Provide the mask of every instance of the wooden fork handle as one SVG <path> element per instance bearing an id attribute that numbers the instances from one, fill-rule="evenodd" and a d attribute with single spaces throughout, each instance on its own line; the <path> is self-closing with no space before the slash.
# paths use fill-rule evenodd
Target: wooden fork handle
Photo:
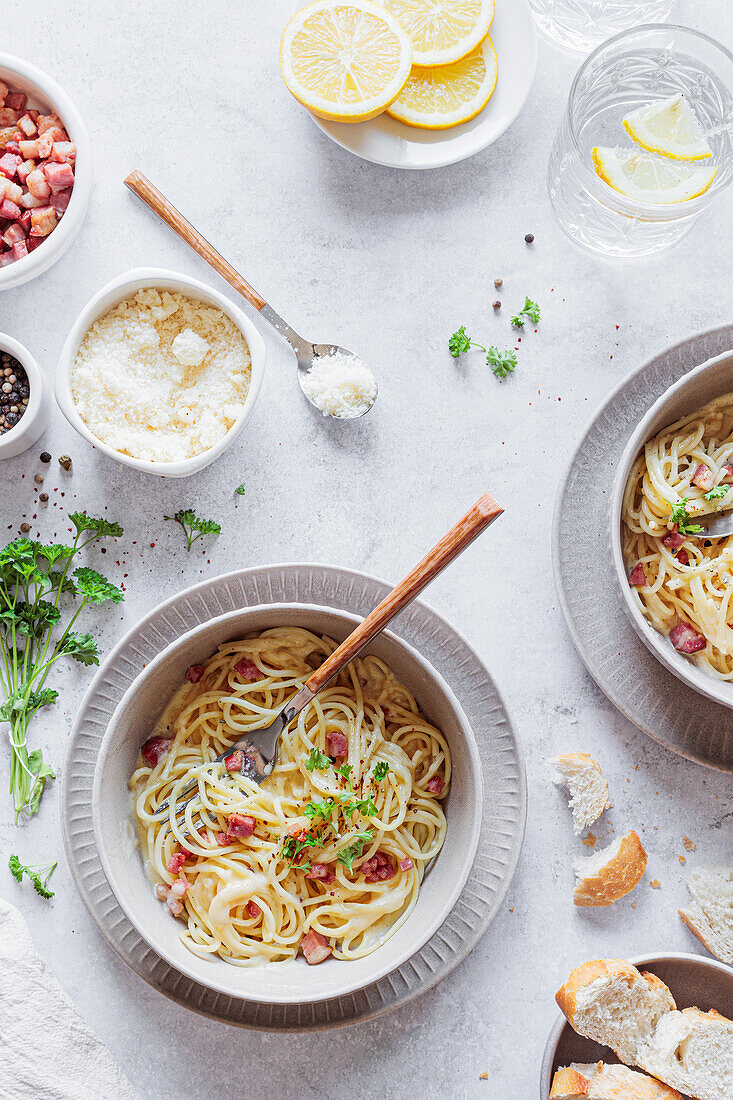
<path id="1" fill-rule="evenodd" d="M 233 287 L 237 291 L 245 297 L 256 310 L 260 311 L 267 305 L 265 301 L 203 236 L 199 231 L 195 229 L 140 171 L 135 170 L 124 181 L 127 187 L 131 190 Z"/>
<path id="2" fill-rule="evenodd" d="M 381 602 L 310 677 L 305 686 L 312 693 L 316 693 L 347 664 L 403 609 L 448 565 L 502 513 L 502 509 L 489 493 L 485 493 L 468 512 L 433 548 L 422 560 Z"/>

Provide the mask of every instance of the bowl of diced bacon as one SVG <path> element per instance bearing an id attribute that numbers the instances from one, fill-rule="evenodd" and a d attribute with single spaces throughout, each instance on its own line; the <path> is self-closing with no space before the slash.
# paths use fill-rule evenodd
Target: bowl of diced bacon
<path id="1" fill-rule="evenodd" d="M 76 237 L 88 209 L 92 177 L 90 139 L 80 115 L 67 95 L 50 77 L 24 59 L 0 52 L 0 290 L 20 285 L 44 271 L 59 259 Z"/>
<path id="2" fill-rule="evenodd" d="M 668 637 L 658 632 L 643 616 L 633 595 L 636 585 L 644 583 L 643 571 L 637 564 L 624 562 L 621 520 L 625 487 L 636 459 L 646 443 L 667 426 L 692 413 L 714 399 L 733 392 L 733 349 L 691 369 L 661 395 L 640 421 L 620 458 L 612 491 L 609 514 L 611 555 L 624 607 L 635 632 L 660 663 L 680 680 L 701 694 L 729 708 L 733 708 L 733 685 L 706 672 L 694 663 L 694 653 L 702 647 L 703 636 L 688 624 L 680 623 Z"/>
<path id="3" fill-rule="evenodd" d="M 336 609 L 304 604 L 273 604 L 235 610 L 198 626 L 168 646 L 134 679 L 112 716 L 97 757 L 92 802 L 93 828 L 102 866 L 116 899 L 139 934 L 167 963 L 197 982 L 230 997 L 267 1003 L 298 1004 L 334 998 L 362 989 L 398 968 L 423 947 L 450 914 L 466 884 L 477 850 L 483 810 L 482 768 L 474 736 L 463 710 L 447 683 L 409 644 L 386 630 L 365 651 L 384 659 L 397 677 L 413 692 L 424 715 L 442 731 L 452 752 L 451 787 L 443 805 L 447 821 L 446 841 L 423 879 L 416 905 L 400 928 L 371 954 L 349 961 L 311 955 L 307 962 L 309 944 L 301 944 L 302 952 L 293 960 L 241 968 L 213 955 L 202 957 L 192 953 L 178 938 L 183 926 L 160 901 L 145 871 L 132 824 L 132 805 L 128 785 L 140 753 L 158 752 L 149 735 L 165 704 L 186 679 L 190 679 L 222 643 L 275 627 L 298 626 L 340 641 L 361 621 L 356 616 Z"/>

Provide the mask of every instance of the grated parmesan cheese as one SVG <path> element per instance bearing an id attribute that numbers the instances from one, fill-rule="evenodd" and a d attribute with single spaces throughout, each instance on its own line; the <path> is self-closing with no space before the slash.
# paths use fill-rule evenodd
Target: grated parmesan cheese
<path id="1" fill-rule="evenodd" d="M 373 403 L 377 392 L 377 385 L 373 374 L 360 357 L 339 351 L 328 356 L 316 356 L 312 367 L 302 379 L 302 388 L 311 401 L 325 414 L 342 418 L 355 418 L 367 411 Z"/>
<path id="2" fill-rule="evenodd" d="M 251 360 L 247 342 L 233 321 L 220 309 L 179 293 L 147 288 L 119 304 L 90 327 L 81 344 L 72 370 L 71 385 L 76 409 L 91 431 L 108 446 L 135 458 L 158 462 L 176 462 L 199 455 L 220 441 L 235 423 L 246 399 L 251 375 Z"/>

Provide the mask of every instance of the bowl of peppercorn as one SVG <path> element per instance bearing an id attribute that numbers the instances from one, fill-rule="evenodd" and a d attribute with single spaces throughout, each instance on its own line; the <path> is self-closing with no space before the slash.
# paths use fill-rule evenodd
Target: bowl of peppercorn
<path id="1" fill-rule="evenodd" d="M 0 460 L 18 455 L 34 444 L 43 432 L 48 422 L 50 407 L 50 395 L 47 383 L 38 364 L 27 348 L 8 335 L 0 333 Z"/>

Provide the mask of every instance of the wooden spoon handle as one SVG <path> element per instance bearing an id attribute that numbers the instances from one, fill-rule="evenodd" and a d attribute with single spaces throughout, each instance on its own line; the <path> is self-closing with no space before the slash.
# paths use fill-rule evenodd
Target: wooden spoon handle
<path id="1" fill-rule="evenodd" d="M 131 190 L 211 266 L 236 290 L 245 297 L 256 310 L 261 311 L 267 303 L 221 255 L 180 213 L 139 170 L 135 170 L 124 181 L 127 187 Z"/>
<path id="2" fill-rule="evenodd" d="M 309 678 L 305 686 L 311 693 L 316 693 L 351 660 L 448 565 L 480 534 L 502 513 L 502 509 L 489 493 L 485 493 L 469 511 L 433 548 L 422 560 L 381 602 Z"/>

